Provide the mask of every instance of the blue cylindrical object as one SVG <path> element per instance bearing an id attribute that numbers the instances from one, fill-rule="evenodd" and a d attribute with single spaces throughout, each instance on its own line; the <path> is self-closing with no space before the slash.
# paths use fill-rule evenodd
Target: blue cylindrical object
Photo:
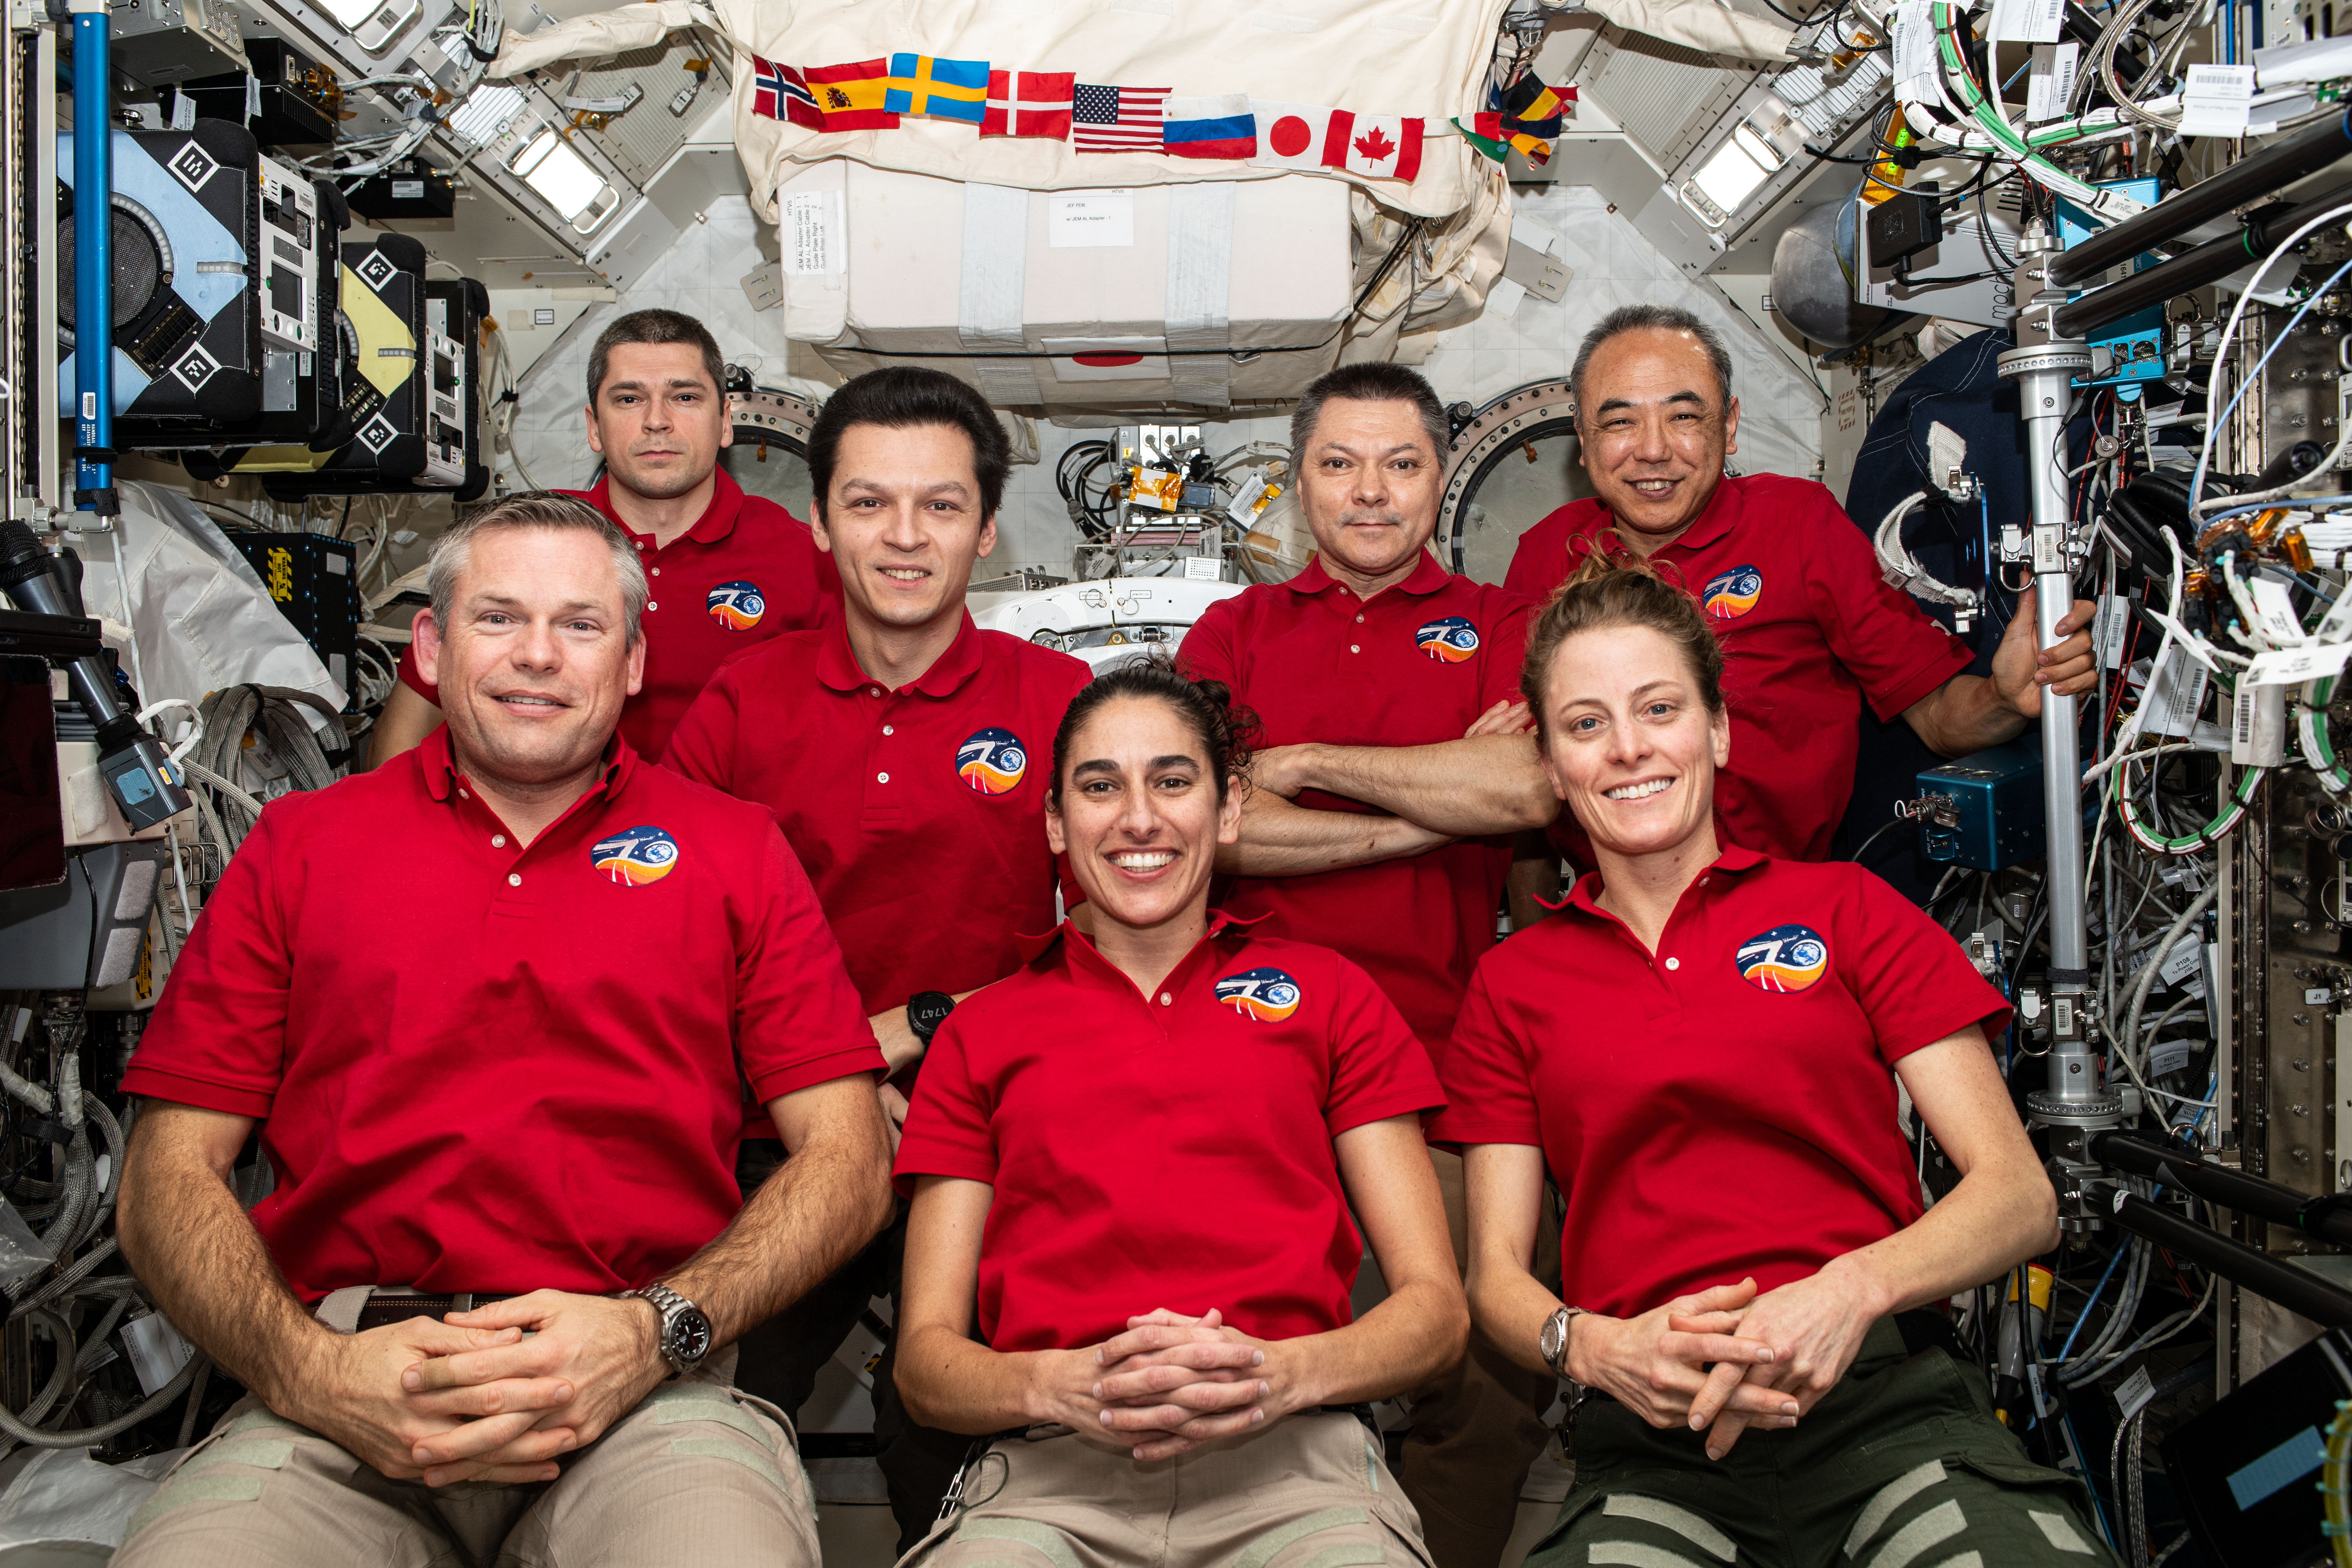
<path id="1" fill-rule="evenodd" d="M 106 0 L 73 0 L 73 58 L 75 216 L 76 430 L 78 448 L 112 449 L 111 159 L 110 18 Z M 77 458 L 77 494 L 111 489 L 111 464 Z M 95 500 L 80 502 L 85 510 L 96 510 Z"/>

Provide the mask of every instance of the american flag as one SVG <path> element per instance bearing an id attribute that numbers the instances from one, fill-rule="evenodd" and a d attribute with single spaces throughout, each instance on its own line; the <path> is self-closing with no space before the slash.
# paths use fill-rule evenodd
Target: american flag
<path id="1" fill-rule="evenodd" d="M 1073 132 L 1076 152 L 1108 153 L 1160 150 L 1164 103 L 1170 89 L 1163 88 L 1135 88 L 1078 83 L 1075 89 Z"/>

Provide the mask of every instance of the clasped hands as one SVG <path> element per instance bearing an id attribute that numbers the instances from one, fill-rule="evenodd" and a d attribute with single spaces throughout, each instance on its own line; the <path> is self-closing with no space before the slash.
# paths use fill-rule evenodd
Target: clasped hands
<path id="1" fill-rule="evenodd" d="M 1748 1426 L 1769 1430 L 1793 1426 L 1843 1376 L 1879 1312 L 1867 1303 L 1869 1293 L 1838 1274 L 1835 1266 L 1759 1296 L 1753 1279 L 1679 1298 L 1639 1317 L 1621 1321 L 1590 1313 L 1572 1321 L 1570 1373 L 1578 1383 L 1602 1389 L 1656 1428 L 1681 1425 L 1706 1432 L 1709 1458 L 1722 1459 Z"/>
<path id="2" fill-rule="evenodd" d="M 1249 1430 L 1286 1415 L 1307 1403 L 1289 1376 L 1281 1342 L 1256 1341 L 1224 1324 L 1217 1309 L 1195 1318 L 1161 1309 L 1128 1320 L 1128 1330 L 1097 1346 L 1035 1353 L 1031 1371 L 1030 1414 L 1040 1422 L 1055 1422 L 1129 1447 L 1139 1462 L 1171 1458 L 1213 1439 Z"/>
<path id="3" fill-rule="evenodd" d="M 439 1487 L 459 1481 L 535 1482 L 556 1479 L 556 1457 L 593 1442 L 639 1403 L 669 1372 L 658 1353 L 658 1314 L 645 1301 L 541 1290 L 435 1321 L 422 1317 L 348 1336 L 332 1335 L 315 1342 L 277 1409 L 337 1442 L 383 1475 Z"/>

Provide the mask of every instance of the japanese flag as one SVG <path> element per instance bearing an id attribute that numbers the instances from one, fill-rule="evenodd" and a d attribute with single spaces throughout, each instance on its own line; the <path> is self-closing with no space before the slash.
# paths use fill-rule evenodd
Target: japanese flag
<path id="1" fill-rule="evenodd" d="M 1412 181 L 1417 174 L 1422 154 L 1423 122 L 1422 118 L 1388 115 L 1357 115 L 1342 110 L 1330 110 L 1321 163 L 1324 167 L 1345 170 L 1363 176 Z"/>
<path id="2" fill-rule="evenodd" d="M 1248 104 L 1256 123 L 1257 153 L 1250 161 L 1254 165 L 1311 170 L 1323 167 L 1323 151 L 1334 110 L 1328 107 L 1285 101 L 1251 99 Z"/>

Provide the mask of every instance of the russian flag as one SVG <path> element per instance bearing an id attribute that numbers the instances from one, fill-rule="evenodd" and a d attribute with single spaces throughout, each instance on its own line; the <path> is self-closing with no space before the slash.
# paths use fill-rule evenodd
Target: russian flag
<path id="1" fill-rule="evenodd" d="M 1246 161 L 1257 153 L 1256 124 L 1246 94 L 1230 94 L 1202 98 L 1168 98 L 1163 105 L 1162 152 L 1182 157 Z"/>

